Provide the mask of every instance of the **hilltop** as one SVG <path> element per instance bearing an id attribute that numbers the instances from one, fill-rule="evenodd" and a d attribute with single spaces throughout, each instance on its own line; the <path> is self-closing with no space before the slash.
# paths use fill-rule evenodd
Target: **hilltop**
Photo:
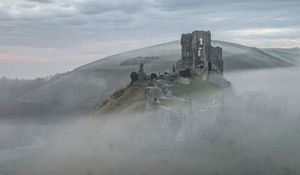
<path id="1" fill-rule="evenodd" d="M 147 81 L 139 81 L 134 84 L 129 84 L 123 88 L 120 89 L 115 92 L 92 112 L 91 115 L 99 115 L 107 113 L 120 113 L 141 112 L 146 110 L 148 103 L 145 99 L 145 88 L 152 82 L 149 80 Z M 191 79 L 191 83 L 187 85 L 180 82 L 181 81 L 176 81 L 170 84 L 168 88 L 172 91 L 172 95 L 166 95 L 161 97 L 158 104 L 156 104 L 156 108 L 165 108 L 170 109 L 176 105 L 188 104 L 188 101 L 192 96 L 202 100 L 207 99 L 213 93 L 217 93 L 221 88 L 215 85 L 203 80 L 197 75 L 193 75 Z"/>
<path id="2" fill-rule="evenodd" d="M 121 65 L 128 65 L 139 64 L 139 70 L 130 73 L 130 77 L 131 81 L 130 86 L 115 92 L 112 96 L 112 100 L 105 101 L 102 109 L 109 109 L 113 111 L 118 110 L 125 104 L 135 104 L 137 100 L 127 100 L 136 94 L 144 94 L 143 102 L 136 106 L 136 108 L 141 108 L 145 110 L 150 110 L 162 108 L 171 110 L 174 102 L 186 103 L 191 107 L 193 102 L 191 95 L 194 93 L 198 95 L 215 88 L 212 87 L 226 88 L 230 88 L 230 82 L 224 79 L 223 75 L 224 67 L 222 56 L 222 47 L 215 47 L 211 45 L 211 35 L 210 31 L 201 31 L 195 30 L 194 32 L 182 34 L 181 39 L 181 57 L 175 64 L 169 65 L 172 67 L 172 71 L 166 70 L 162 74 L 153 72 L 149 74 L 144 69 L 144 64 L 159 58 L 153 56 L 149 57 L 138 57 L 121 63 Z M 190 97 L 187 99 L 182 97 L 182 95 L 187 95 L 188 93 Z M 140 91 L 144 91 L 144 93 L 136 93 Z M 177 107 L 172 109 L 176 111 Z M 142 101 L 140 97 L 138 101 Z M 113 106 L 117 103 L 116 107 Z M 125 101 L 121 99 L 126 99 Z"/>

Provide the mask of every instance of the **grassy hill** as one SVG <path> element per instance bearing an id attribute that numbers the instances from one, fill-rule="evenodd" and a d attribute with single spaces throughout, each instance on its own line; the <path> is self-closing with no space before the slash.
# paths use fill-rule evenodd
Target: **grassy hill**
<path id="1" fill-rule="evenodd" d="M 155 59 L 145 64 L 152 70 L 153 69 L 159 70 L 170 69 L 170 64 L 175 62 L 179 59 L 181 59 L 181 47 L 179 41 L 173 41 L 173 42 L 161 44 L 144 48 L 134 50 L 130 51 L 124 53 L 111 56 L 105 58 L 80 67 L 79 70 L 113 68 L 120 69 L 120 64 L 122 68 L 129 68 L 133 66 L 136 70 L 136 64 L 128 65 L 123 65 L 122 63 L 130 59 L 135 58 L 141 56 L 154 56 L 159 58 Z M 213 45 L 216 46 L 222 47 L 223 49 L 224 69 L 226 72 L 234 70 L 253 69 L 263 68 L 282 67 L 291 66 L 292 64 L 271 55 L 257 48 L 252 47 L 248 47 L 243 45 L 221 41 L 213 41 Z"/>
<path id="2" fill-rule="evenodd" d="M 80 67 L 71 71 L 48 83 L 41 87 L 20 96 L 12 103 L 0 107 L 0 116 L 5 117 L 20 116 L 24 118 L 36 116 L 40 118 L 45 115 L 50 117 L 64 115 L 81 115 L 93 109 L 100 104 L 118 89 L 129 82 L 129 73 L 138 69 L 137 60 L 146 58 L 145 67 L 145 72 L 162 72 L 167 69 L 171 69 L 171 65 L 175 63 L 180 57 L 180 45 L 178 41 L 173 42 L 166 43 L 130 51 L 115 55 L 110 56 Z M 213 44 L 222 47 L 225 67 L 225 72 L 235 70 L 252 69 L 256 69 L 291 66 L 292 64 L 270 55 L 259 49 L 245 46 L 237 44 L 220 41 L 214 41 Z"/>
<path id="3" fill-rule="evenodd" d="M 291 66 L 292 64 L 280 59 L 282 57 L 276 57 L 269 54 L 265 52 L 264 51 L 254 47 L 249 47 L 238 44 L 220 41 L 215 41 L 214 40 L 213 45 L 223 48 L 223 52 L 224 66 L 225 71 L 239 70 L 250 69 L 260 69 L 265 68 L 282 67 Z"/>
<path id="4" fill-rule="evenodd" d="M 267 48 L 262 50 L 269 54 L 279 58 L 293 64 L 299 64 L 300 60 L 300 48 Z"/>
<path id="5" fill-rule="evenodd" d="M 95 111 L 94 111 L 89 114 L 96 114 L 100 115 L 102 113 L 108 113 L 137 112 L 143 111 L 145 106 L 144 95 L 144 87 L 148 86 L 150 80 L 145 81 L 140 81 L 132 85 L 129 84 L 125 87 L 120 89 L 115 92 L 106 100 L 102 104 L 97 107 Z M 171 85 L 170 90 L 172 90 L 172 95 L 177 97 L 184 98 L 193 96 L 198 95 L 196 97 L 200 99 L 207 95 L 211 95 L 211 93 L 221 89 L 215 85 L 211 84 L 206 81 L 203 81 L 198 75 L 194 75 L 191 79 L 191 83 L 189 85 L 183 84 L 177 81 L 172 82 Z M 171 102 L 167 100 L 165 101 L 162 100 L 160 103 L 163 104 L 174 105 L 175 101 Z"/>

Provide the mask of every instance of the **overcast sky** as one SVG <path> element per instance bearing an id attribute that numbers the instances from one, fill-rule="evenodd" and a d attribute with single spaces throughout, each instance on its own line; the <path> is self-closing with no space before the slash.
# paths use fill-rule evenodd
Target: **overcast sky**
<path id="1" fill-rule="evenodd" d="M 27 78 L 38 77 L 71 70 L 75 67 L 106 56 L 128 50 L 178 39 L 183 32 L 190 32 L 195 29 L 210 30 L 214 39 L 228 41 L 258 47 L 300 47 L 300 0 L 294 0 L 174 0 L 0 0 L 0 76 Z"/>

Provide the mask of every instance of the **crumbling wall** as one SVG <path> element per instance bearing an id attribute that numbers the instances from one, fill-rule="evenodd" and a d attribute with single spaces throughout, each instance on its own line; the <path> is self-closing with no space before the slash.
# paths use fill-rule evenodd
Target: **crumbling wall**
<path id="1" fill-rule="evenodd" d="M 211 62 L 213 66 L 212 65 L 212 70 L 209 71 L 213 71 L 222 75 L 223 75 L 223 65 L 222 52 L 222 48 L 218 47 L 211 47 L 210 49 L 210 53 L 209 62 Z"/>
<path id="2" fill-rule="evenodd" d="M 192 33 L 182 34 L 181 38 L 181 42 L 182 50 L 181 48 L 182 59 L 178 61 L 176 66 L 177 70 L 189 68 L 203 77 L 204 80 L 209 79 L 207 78 L 209 70 L 221 75 L 222 77 L 223 73 L 222 48 L 218 47 L 213 47 L 211 44 L 211 35 L 210 31 L 193 31 Z"/>
<path id="3" fill-rule="evenodd" d="M 193 66 L 193 46 L 192 42 L 193 36 L 190 34 L 182 34 L 181 40 L 181 44 L 182 48 L 181 51 L 182 61 L 183 67 L 192 68 Z"/>
<path id="4" fill-rule="evenodd" d="M 231 83 L 222 77 L 222 75 L 218 73 L 212 71 L 208 73 L 207 77 L 207 81 L 212 84 L 216 85 L 222 88 L 224 88 L 231 87 Z"/>

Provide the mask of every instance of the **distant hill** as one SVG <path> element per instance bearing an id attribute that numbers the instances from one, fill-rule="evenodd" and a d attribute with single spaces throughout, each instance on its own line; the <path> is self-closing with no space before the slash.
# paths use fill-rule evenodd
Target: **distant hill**
<path id="1" fill-rule="evenodd" d="M 16 99 L 13 103 L 2 105 L 0 108 L 0 117 L 39 117 L 46 116 L 50 117 L 64 115 L 81 115 L 93 109 L 111 95 L 115 91 L 129 82 L 129 72 L 137 70 L 139 60 L 145 62 L 145 72 L 163 72 L 167 69 L 171 69 L 171 67 L 180 57 L 181 50 L 179 41 L 175 41 L 139 49 L 138 49 L 107 57 L 80 67 L 70 72 L 64 74 L 58 78 L 30 92 L 25 93 Z M 223 55 L 225 68 L 225 72 L 236 70 L 255 69 L 292 66 L 293 64 L 289 63 L 271 55 L 259 49 L 245 46 L 237 44 L 220 41 L 214 41 L 213 44 L 223 48 Z"/>
<path id="2" fill-rule="evenodd" d="M 291 66 L 292 64 L 281 59 L 277 57 L 271 55 L 259 49 L 254 47 L 250 47 L 238 44 L 221 41 L 213 41 L 213 46 L 218 46 L 223 48 L 224 70 L 227 71 L 249 69 L 269 68 L 276 67 L 282 67 Z M 174 63 L 181 58 L 181 47 L 179 41 L 175 41 L 171 42 L 148 47 L 134 50 L 130 51 L 124 53 L 111 56 L 105 58 L 91 63 L 81 67 L 78 69 L 89 69 L 114 67 L 119 68 L 119 65 L 124 65 L 129 59 L 133 59 L 141 56 L 146 57 L 151 57 L 155 58 L 157 57 L 160 59 L 155 59 L 151 62 L 148 62 L 148 66 L 152 68 L 151 63 L 158 69 L 162 67 L 170 68 L 169 64 L 164 65 L 164 63 Z M 131 65 L 126 64 L 128 68 Z M 133 63 L 132 66 L 136 66 Z"/>
<path id="3" fill-rule="evenodd" d="M 299 64 L 300 62 L 300 48 L 296 48 L 298 47 L 294 48 L 266 48 L 262 50 L 269 54 L 274 56 L 277 57 L 281 58 L 283 60 L 293 64 Z"/>
<path id="4" fill-rule="evenodd" d="M 264 68 L 283 67 L 290 66 L 293 64 L 284 60 L 280 57 L 276 57 L 265 52 L 264 51 L 254 47 L 249 47 L 238 44 L 231 43 L 222 41 L 214 41 L 213 44 L 215 45 L 223 48 L 223 52 L 224 66 L 225 71 L 239 70 L 250 69 L 259 69 Z"/>

